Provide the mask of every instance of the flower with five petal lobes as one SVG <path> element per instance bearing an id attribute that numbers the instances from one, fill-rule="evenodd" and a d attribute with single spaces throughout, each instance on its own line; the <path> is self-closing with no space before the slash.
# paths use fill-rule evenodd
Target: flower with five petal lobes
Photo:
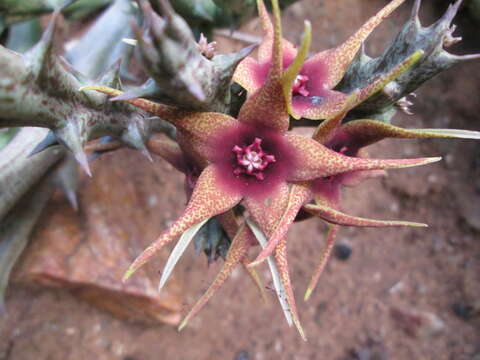
<path id="1" fill-rule="evenodd" d="M 265 83 L 249 97 L 241 108 L 237 119 L 221 113 L 197 112 L 183 110 L 142 99 L 129 99 L 125 101 L 175 125 L 178 132 L 178 142 L 182 150 L 201 171 L 185 210 L 176 221 L 137 257 L 124 276 L 125 280 L 146 263 L 161 249 L 193 226 L 214 216 L 226 213 L 241 202 L 268 238 L 272 235 L 288 209 L 298 196 L 295 191 L 304 183 L 316 179 L 353 171 L 390 169 L 421 165 L 440 160 L 437 158 L 397 159 L 366 159 L 347 156 L 330 149 L 313 139 L 288 133 L 289 116 L 283 90 L 284 71 L 279 9 L 277 1 L 272 1 L 274 12 L 273 42 L 271 49 L 271 59 Z M 286 251 L 286 236 L 280 239 L 275 255 L 283 285 L 286 290 L 286 298 L 292 313 L 293 321 L 304 338 L 297 312 L 288 270 Z M 110 88 L 91 86 L 83 90 L 95 90 L 117 97 L 122 92 Z"/>
<path id="2" fill-rule="evenodd" d="M 328 260 L 334 245 L 339 225 L 363 227 L 382 227 L 403 226 L 426 227 L 426 224 L 403 221 L 379 220 L 362 218 L 346 214 L 341 211 L 341 190 L 343 186 L 355 186 L 363 181 L 374 177 L 386 175 L 384 170 L 373 169 L 375 170 L 356 170 L 319 178 L 293 186 L 291 191 L 292 199 L 275 229 L 267 245 L 250 266 L 256 265 L 264 260 L 276 249 L 280 246 L 290 226 L 301 209 L 320 218 L 329 224 L 329 229 L 326 241 L 326 247 L 321 256 L 319 264 L 315 270 L 305 295 L 306 300 L 310 297 Z M 474 131 L 450 129 L 406 129 L 373 120 L 358 120 L 339 125 L 344 115 L 340 115 L 323 122 L 316 130 L 313 139 L 335 152 L 358 159 L 366 156 L 365 147 L 386 138 L 410 139 L 415 138 L 439 138 L 480 139 L 480 132 Z M 314 204 L 309 203 L 313 198 Z"/>
<path id="3" fill-rule="evenodd" d="M 289 112 L 294 118 L 325 119 L 347 111 L 365 100 L 376 92 L 382 89 L 392 78 L 388 75 L 374 79 L 368 86 L 348 94 L 333 90 L 343 77 L 347 69 L 364 41 L 375 28 L 398 7 L 406 0 L 393 0 L 368 21 L 354 34 L 342 44 L 335 48 L 323 51 L 305 60 L 308 53 L 309 36 L 306 46 L 297 50 L 289 41 L 282 39 L 283 51 L 283 68 L 288 69 L 284 78 L 284 90 L 287 100 L 287 105 Z M 262 87 L 266 80 L 272 61 L 271 51 L 274 35 L 274 29 L 262 0 L 257 0 L 261 22 L 264 34 L 258 52 L 258 61 L 250 56 L 243 60 L 236 69 L 233 79 L 252 94 Z"/>

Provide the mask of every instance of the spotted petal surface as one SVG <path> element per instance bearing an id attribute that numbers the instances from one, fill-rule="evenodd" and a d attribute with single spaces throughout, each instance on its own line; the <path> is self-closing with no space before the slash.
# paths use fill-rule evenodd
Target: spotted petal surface
<path id="1" fill-rule="evenodd" d="M 249 228 L 244 224 L 239 230 L 237 234 L 233 239 L 225 261 L 220 271 L 216 276 L 213 282 L 208 289 L 196 303 L 179 326 L 179 330 L 182 330 L 187 324 L 203 307 L 225 282 L 235 268 L 242 260 L 246 255 L 248 250 L 251 245 L 251 236 Z"/>
<path id="2" fill-rule="evenodd" d="M 227 211 L 237 204 L 241 199 L 240 195 L 224 191 L 222 187 L 218 182 L 218 176 L 216 168 L 213 165 L 206 168 L 200 176 L 195 187 L 191 198 L 183 214 L 155 241 L 139 255 L 129 268 L 124 277 L 125 281 L 137 270 L 146 263 L 159 251 L 166 245 L 174 240 L 185 231 L 194 225 L 204 220 Z"/>
<path id="3" fill-rule="evenodd" d="M 442 158 L 435 157 L 429 158 L 405 159 L 369 159 L 355 158 L 343 155 L 328 148 L 311 139 L 296 135 L 286 135 L 291 146 L 296 149 L 297 161 L 303 165 L 297 168 L 289 174 L 289 181 L 302 181 L 325 177 L 351 171 L 364 170 L 373 170 L 402 168 L 423 165 L 438 161 Z"/>

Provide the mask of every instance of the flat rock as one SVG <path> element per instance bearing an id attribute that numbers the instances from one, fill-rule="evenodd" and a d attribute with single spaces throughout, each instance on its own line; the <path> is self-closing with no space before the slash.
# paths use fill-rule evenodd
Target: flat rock
<path id="1" fill-rule="evenodd" d="M 146 266 L 137 273 L 124 285 L 121 280 L 123 274 L 133 260 L 165 227 L 167 203 L 158 195 L 168 191 L 161 174 L 172 177 L 174 171 L 162 161 L 157 161 L 153 164 L 134 151 L 120 150 L 121 154 L 105 155 L 93 163 L 93 179 L 84 178 L 79 192 L 80 211 L 76 214 L 59 193 L 48 206 L 41 219 L 29 246 L 16 269 L 15 280 L 23 283 L 65 288 L 92 304 L 110 312 L 119 317 L 131 320 L 152 323 L 162 322 L 175 325 L 179 322 L 181 307 L 180 287 L 174 276 L 161 293 L 157 293 L 158 266 Z M 175 183 L 181 184 L 180 179 L 174 179 Z"/>

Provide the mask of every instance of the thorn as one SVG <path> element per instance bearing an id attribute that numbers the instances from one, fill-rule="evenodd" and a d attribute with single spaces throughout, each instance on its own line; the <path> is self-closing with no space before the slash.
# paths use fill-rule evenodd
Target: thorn
<path id="1" fill-rule="evenodd" d="M 62 56 L 58 56 L 58 58 L 62 66 L 77 79 L 80 83 L 87 83 L 92 80 L 90 79 L 82 73 L 76 69 Z"/>
<path id="2" fill-rule="evenodd" d="M 128 128 L 123 132 L 121 136 L 121 140 L 126 144 L 133 148 L 138 150 L 150 160 L 150 162 L 153 162 L 153 159 L 151 155 L 146 146 L 146 141 L 148 137 L 149 130 L 148 123 L 146 126 L 142 127 L 139 126 L 138 122 L 133 122 L 128 125 Z M 138 121 L 146 121 L 143 117 Z"/>
<path id="3" fill-rule="evenodd" d="M 78 212 L 79 207 L 78 204 L 78 200 L 77 196 L 76 191 L 73 190 L 69 188 L 64 188 L 64 192 L 67 199 L 74 210 L 76 212 Z"/>
<path id="4" fill-rule="evenodd" d="M 240 62 L 249 55 L 250 55 L 253 50 L 259 45 L 255 44 L 246 47 L 235 53 L 217 55 L 213 60 L 217 66 L 221 67 L 224 72 L 230 71 L 233 75 L 233 73 Z"/>
<path id="5" fill-rule="evenodd" d="M 83 148 L 83 142 L 81 133 L 78 127 L 79 123 L 70 121 L 62 128 L 54 131 L 58 140 L 68 149 L 72 152 L 75 158 L 90 178 L 92 174 L 89 166 L 87 157 Z"/>
<path id="6" fill-rule="evenodd" d="M 90 177 L 92 177 L 92 174 L 89 166 L 87 157 L 84 151 L 82 150 L 75 153 L 74 152 L 74 156 L 77 161 L 87 174 Z"/>
<path id="7" fill-rule="evenodd" d="M 49 23 L 46 29 L 42 35 L 41 40 L 30 50 L 25 54 L 26 59 L 32 67 L 32 72 L 35 78 L 39 78 L 43 73 L 42 69 L 46 65 L 52 54 L 53 48 L 53 43 L 54 35 L 56 30 L 58 19 L 60 15 L 59 9 L 53 13 L 53 14 Z"/>
<path id="8" fill-rule="evenodd" d="M 473 54 L 457 56 L 453 56 L 454 60 L 459 61 L 469 61 L 476 60 L 480 59 L 480 53 L 476 54 Z"/>
<path id="9" fill-rule="evenodd" d="M 142 150 L 140 150 L 143 155 L 146 156 L 149 161 L 153 163 L 154 161 L 154 160 L 151 155 L 147 148 L 146 147 Z"/>
<path id="10" fill-rule="evenodd" d="M 450 4 L 447 10 L 444 14 L 433 26 L 436 27 L 450 27 L 450 25 L 457 13 L 463 1 L 464 0 L 459 0 L 453 4 Z"/>
<path id="11" fill-rule="evenodd" d="M 79 208 L 78 201 L 76 193 L 78 184 L 77 178 L 78 174 L 77 167 L 75 160 L 71 154 L 68 154 L 59 166 L 56 175 L 56 182 L 62 190 L 73 209 L 77 212 Z"/>
<path id="12" fill-rule="evenodd" d="M 421 5 L 422 1 L 420 0 L 415 0 L 414 7 L 413 5 L 411 16 L 411 20 L 415 22 L 419 22 L 419 12 Z"/>
<path id="13" fill-rule="evenodd" d="M 190 81 L 186 84 L 187 88 L 190 93 L 191 94 L 196 97 L 198 101 L 203 101 L 207 98 L 204 92 L 203 91 L 202 87 L 196 80 L 192 79 L 190 79 Z"/>
<path id="14" fill-rule="evenodd" d="M 57 137 L 53 131 L 49 131 L 46 136 L 41 142 L 37 144 L 33 150 L 31 151 L 27 157 L 28 158 L 39 153 L 52 146 L 60 145 L 59 144 Z"/>

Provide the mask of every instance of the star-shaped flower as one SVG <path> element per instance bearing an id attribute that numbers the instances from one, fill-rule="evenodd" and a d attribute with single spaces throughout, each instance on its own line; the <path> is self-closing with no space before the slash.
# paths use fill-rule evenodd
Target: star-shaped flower
<path id="1" fill-rule="evenodd" d="M 382 227 L 403 226 L 426 227 L 426 224 L 402 221 L 378 220 L 357 217 L 343 213 L 341 207 L 341 190 L 343 186 L 355 186 L 369 178 L 386 175 L 384 170 L 372 169 L 374 170 L 355 170 L 325 177 L 321 177 L 301 184 L 295 184 L 291 190 L 291 200 L 270 238 L 269 243 L 250 266 L 254 266 L 263 261 L 274 251 L 278 251 L 278 247 L 282 246 L 288 230 L 301 209 L 322 219 L 330 225 L 326 242 L 326 247 L 322 255 L 305 294 L 305 299 L 309 298 L 328 260 L 334 245 L 338 229 L 338 225 L 364 227 Z M 341 125 L 344 114 L 323 122 L 316 130 L 313 139 L 339 154 L 359 159 L 367 155 L 364 147 L 387 138 L 409 139 L 414 138 L 441 138 L 480 139 L 480 132 L 474 131 L 450 129 L 406 129 L 373 120 L 357 120 Z M 314 199 L 313 205 L 309 202 Z"/>
<path id="2" fill-rule="evenodd" d="M 415 166 L 437 161 L 441 158 L 396 159 L 386 160 L 350 157 L 335 151 L 310 138 L 289 133 L 289 116 L 283 90 L 284 77 L 288 75 L 284 71 L 279 8 L 277 1 L 273 0 L 274 20 L 271 60 L 265 83 L 249 97 L 241 108 L 237 119 L 221 113 L 187 111 L 141 99 L 129 99 L 125 101 L 175 125 L 178 133 L 178 142 L 182 150 L 201 172 L 195 184 L 191 197 L 183 214 L 146 249 L 140 254 L 127 271 L 124 280 L 128 279 L 135 271 L 146 263 L 161 249 L 191 228 L 214 216 L 226 213 L 241 202 L 266 236 L 270 239 L 278 226 L 288 223 L 283 220 L 289 209 L 311 191 L 306 184 L 314 180 L 353 171 L 377 170 Z M 299 320 L 289 276 L 286 252 L 286 236 L 278 240 L 275 255 L 293 321 L 304 338 Z M 96 90 L 113 96 L 121 95 L 120 91 L 109 88 L 92 86 L 84 89 Z M 246 246 L 248 235 L 237 235 L 237 246 Z M 309 37 L 307 24 L 303 47 Z M 418 56 L 414 56 L 408 60 L 411 64 Z M 238 257 L 232 253 L 231 258 Z"/>
<path id="3" fill-rule="evenodd" d="M 349 94 L 333 90 L 343 77 L 347 69 L 364 41 L 375 28 L 398 7 L 406 0 L 393 0 L 373 17 L 368 20 L 360 29 L 342 44 L 335 48 L 323 51 L 310 57 L 304 61 L 308 53 L 308 45 L 297 50 L 289 41 L 282 39 L 283 51 L 283 68 L 287 69 L 284 81 L 284 90 L 286 95 L 289 112 L 294 118 L 323 119 L 329 118 L 353 108 L 384 87 L 392 78 L 388 76 L 376 78 L 365 88 L 356 90 Z M 261 22 L 264 34 L 258 52 L 258 61 L 250 56 L 243 60 L 237 68 L 234 75 L 234 80 L 247 90 L 249 94 L 253 94 L 261 88 L 265 82 L 272 62 L 271 50 L 274 36 L 274 29 L 262 0 L 257 0 Z"/>

